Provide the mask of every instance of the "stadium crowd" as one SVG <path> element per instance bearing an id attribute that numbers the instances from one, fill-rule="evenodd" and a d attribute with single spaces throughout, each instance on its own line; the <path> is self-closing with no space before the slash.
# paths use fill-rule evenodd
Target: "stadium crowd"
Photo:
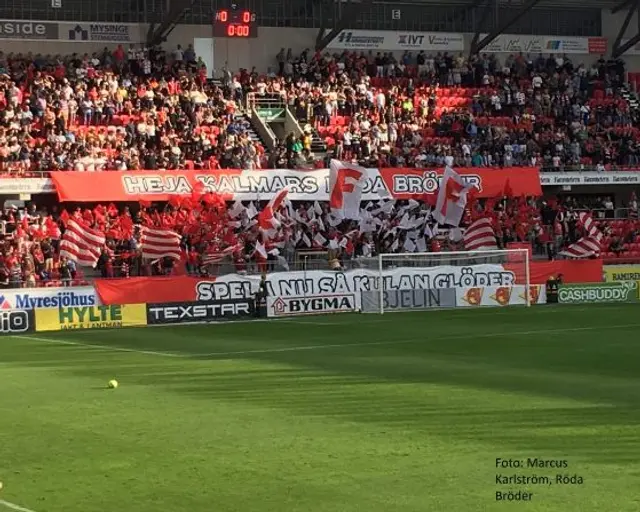
<path id="1" fill-rule="evenodd" d="M 277 57 L 278 72 L 265 75 L 242 69 L 236 76 L 224 67 L 220 84 L 206 80 L 206 67 L 191 46 L 170 51 L 118 48 L 91 55 L 54 56 L 0 54 L 0 173 L 5 176 L 28 176 L 37 171 L 58 170 L 84 172 L 119 170 L 192 168 L 196 169 L 290 167 L 311 161 L 310 133 L 289 136 L 271 156 L 249 134 L 250 127 L 241 111 L 246 97 L 281 99 L 325 138 L 333 156 L 372 166 L 443 166 L 446 155 L 453 155 L 456 167 L 536 166 L 555 171 L 592 166 L 603 172 L 609 165 L 632 166 L 639 164 L 638 116 L 618 94 L 625 78 L 622 63 L 600 60 L 590 67 L 574 63 L 565 55 L 532 56 L 512 55 L 502 63 L 493 55 L 468 58 L 446 54 L 407 53 L 397 60 L 392 54 L 313 54 L 307 50 L 297 57 L 283 50 Z M 240 214 L 214 197 L 197 197 L 130 209 L 111 205 L 94 205 L 69 211 L 52 207 L 6 208 L 0 218 L 4 236 L 0 266 L 0 286 L 83 281 L 83 270 L 58 255 L 59 240 L 70 217 L 106 232 L 107 243 L 97 267 L 103 277 L 184 272 L 215 272 L 221 253 L 230 248 L 236 271 L 263 262 L 255 247 L 263 240 L 255 220 L 260 205 L 244 205 Z M 368 204 L 359 223 L 334 221 L 325 204 L 295 204 L 281 210 L 283 228 L 266 245 L 268 265 L 291 266 L 297 250 L 327 250 L 333 266 L 347 265 L 355 258 L 380 252 L 437 251 L 460 248 L 460 242 L 439 231 L 429 219 L 429 205 L 385 202 Z M 576 212 L 588 206 L 584 199 L 497 198 L 476 203 L 467 214 L 467 222 L 481 215 L 492 216 L 500 248 L 511 242 L 527 242 L 550 258 L 579 235 Z M 640 254 L 636 196 L 628 199 L 628 221 L 608 222 L 614 199 L 597 199 L 606 236 L 602 253 L 611 255 Z M 180 262 L 142 260 L 139 250 L 139 224 L 167 227 L 183 235 L 184 256 Z"/>

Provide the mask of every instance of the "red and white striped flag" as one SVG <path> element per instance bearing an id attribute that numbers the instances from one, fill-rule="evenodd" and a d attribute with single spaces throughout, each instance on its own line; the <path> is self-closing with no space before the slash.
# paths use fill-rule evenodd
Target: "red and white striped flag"
<path id="1" fill-rule="evenodd" d="M 180 259 L 181 255 L 181 247 L 180 249 L 181 235 L 170 230 L 151 228 L 144 226 L 141 229 L 140 247 L 142 251 L 142 257 L 150 259 L 157 259 L 165 257 Z"/>
<path id="2" fill-rule="evenodd" d="M 477 220 L 467 227 L 464 233 L 463 238 L 465 249 L 470 251 L 475 250 L 493 250 L 497 249 L 496 237 L 495 232 L 490 219 L 485 217 Z"/>
<path id="3" fill-rule="evenodd" d="M 66 229 L 62 237 L 60 245 L 60 255 L 75 261 L 78 265 L 89 266 L 95 266 L 101 254 L 102 249 L 105 243 L 105 237 L 103 233 L 95 229 L 93 229 L 81 224 L 71 218 L 67 223 Z"/>
<path id="4" fill-rule="evenodd" d="M 243 245 L 240 243 L 231 246 L 219 251 L 215 251 L 204 253 L 202 257 L 202 265 L 215 264 L 220 263 L 226 257 L 234 254 L 234 253 L 243 249 Z"/>
<path id="5" fill-rule="evenodd" d="M 581 212 L 579 216 L 579 220 L 583 227 L 586 234 L 576 242 L 565 249 L 559 252 L 559 255 L 579 259 L 599 256 L 601 251 L 602 234 L 596 225 L 589 213 Z"/>

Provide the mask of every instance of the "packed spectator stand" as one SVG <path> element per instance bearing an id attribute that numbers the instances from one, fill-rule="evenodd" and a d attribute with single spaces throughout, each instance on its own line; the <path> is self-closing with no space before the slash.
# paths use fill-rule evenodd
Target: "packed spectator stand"
<path id="1" fill-rule="evenodd" d="M 314 54 L 307 51 L 296 57 L 281 51 L 278 72 L 263 76 L 245 69 L 235 75 L 223 68 L 221 81 L 206 80 L 206 68 L 190 46 L 165 53 L 159 49 L 130 51 L 120 47 L 92 55 L 53 56 L 0 54 L 0 171 L 4 177 L 40 176 L 49 171 L 96 172 L 168 169 L 191 169 L 324 167 L 331 156 L 373 167 L 441 167 L 449 154 L 458 167 L 539 167 L 544 171 L 636 168 L 640 158 L 638 139 L 639 115 L 620 94 L 626 77 L 623 63 L 600 60 L 589 68 L 563 55 L 511 56 L 501 63 L 493 54 L 466 59 L 462 55 L 407 53 L 397 60 L 392 54 Z M 336 223 L 325 204 L 294 204 L 280 210 L 283 227 L 275 238 L 265 241 L 255 220 L 261 204 L 246 205 L 240 214 L 213 193 L 156 204 L 60 206 L 48 201 L 21 207 L 5 207 L 1 220 L 4 233 L 0 285 L 9 287 L 80 283 L 94 274 L 58 256 L 59 241 L 70 218 L 105 232 L 108 241 L 98 264 L 98 275 L 109 277 L 187 272 L 200 273 L 218 272 L 224 252 L 236 271 L 262 270 L 255 255 L 256 243 L 266 243 L 270 269 L 294 265 L 298 251 L 326 251 L 334 269 L 352 264 L 358 256 L 412 250 L 442 251 L 461 248 L 429 220 L 429 204 L 364 204 L 365 217 L 375 220 L 376 230 L 364 230 L 355 222 Z M 536 253 L 551 258 L 580 235 L 576 212 L 589 208 L 604 230 L 603 257 L 623 261 L 640 259 L 640 226 L 635 195 L 631 194 L 616 206 L 610 197 L 499 198 L 474 202 L 465 219 L 492 216 L 500 248 L 511 242 L 531 242 Z M 281 99 L 308 128 L 300 138 L 291 134 L 270 155 L 252 133 L 251 123 L 243 110 L 249 97 Z M 183 235 L 184 258 L 180 261 L 145 261 L 138 249 L 140 224 L 170 228 Z M 398 234 L 398 225 L 405 212 L 424 219 L 419 245 Z M 311 154 L 310 133 L 316 130 L 330 149 L 326 155 Z M 625 219 L 614 219 L 614 207 L 625 207 Z"/>

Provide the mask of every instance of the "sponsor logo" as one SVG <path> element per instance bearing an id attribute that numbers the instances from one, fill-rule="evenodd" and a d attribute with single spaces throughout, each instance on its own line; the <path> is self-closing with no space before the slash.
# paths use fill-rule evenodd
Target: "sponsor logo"
<path id="1" fill-rule="evenodd" d="M 578 173 L 566 173 L 562 176 L 556 175 L 545 175 L 541 174 L 540 180 L 542 185 L 596 185 L 603 184 L 607 185 L 614 184 L 635 184 L 640 183 L 640 176 L 636 173 L 612 172 L 610 173 L 586 173 L 582 174 Z"/>
<path id="2" fill-rule="evenodd" d="M 636 291 L 639 284 L 633 280 L 626 282 L 598 283 L 579 285 L 561 285 L 558 294 L 559 303 L 596 303 L 619 302 L 633 302 L 637 300 L 637 296 Z"/>
<path id="3" fill-rule="evenodd" d="M 541 285 L 529 285 L 529 301 L 531 305 L 536 305 L 540 302 L 540 297 Z M 526 292 L 519 294 L 519 297 L 526 302 Z"/>
<path id="4" fill-rule="evenodd" d="M 338 35 L 337 40 L 340 44 L 349 47 L 368 47 L 375 48 L 384 44 L 384 36 L 380 36 L 367 34 L 357 35 L 350 31 L 343 31 Z"/>
<path id="5" fill-rule="evenodd" d="M 84 329 L 122 327 L 123 317 L 122 305 L 111 305 L 109 306 L 81 307 L 60 307 L 58 313 L 58 318 L 61 329 Z"/>
<path id="6" fill-rule="evenodd" d="M 546 49 L 551 51 L 555 51 L 560 50 L 562 46 L 562 42 L 559 40 L 548 40 L 546 44 Z"/>
<path id="7" fill-rule="evenodd" d="M 58 28 L 57 24 L 51 23 L 46 23 L 27 21 L 0 21 L 0 39 L 32 39 L 41 40 L 58 39 Z"/>
<path id="8" fill-rule="evenodd" d="M 355 295 L 351 294 L 345 294 L 341 295 L 333 295 L 309 297 L 279 297 L 274 300 L 270 306 L 273 316 L 298 315 L 307 314 L 330 313 L 354 311 L 356 307 Z"/>
<path id="9" fill-rule="evenodd" d="M 76 25 L 68 31 L 68 39 L 72 41 L 111 41 L 115 42 L 120 41 L 132 41 L 129 25 L 102 23 L 100 24 Z"/>
<path id="10" fill-rule="evenodd" d="M 509 305 L 510 300 L 512 291 L 512 287 L 500 287 L 495 290 L 495 293 L 491 294 L 490 298 L 496 302 L 501 306 Z"/>
<path id="11" fill-rule="evenodd" d="M 24 293 L 18 292 L 6 293 L 0 297 L 0 309 L 14 309 L 29 310 L 39 308 L 53 308 L 75 306 L 94 306 L 97 302 L 97 298 L 93 292 L 85 293 L 81 292 L 69 291 L 49 292 L 45 291 L 43 292 Z"/>
<path id="12" fill-rule="evenodd" d="M 29 315 L 27 311 L 10 311 L 4 310 L 0 312 L 0 333 L 22 333 L 29 330 Z"/>
<path id="13" fill-rule="evenodd" d="M 228 301 L 205 304 L 190 304 L 152 305 L 148 305 L 148 323 L 180 323 L 192 321 L 197 321 L 218 320 L 231 317 L 251 316 L 252 307 L 248 301 Z"/>
<path id="14" fill-rule="evenodd" d="M 429 47 L 436 48 L 450 49 L 454 50 L 455 49 L 463 44 L 463 36 L 460 34 L 451 34 L 447 35 L 443 34 L 428 35 L 428 41 Z"/>
<path id="15" fill-rule="evenodd" d="M 455 291 L 451 289 L 426 289 L 424 290 L 408 289 L 406 290 L 387 290 L 383 292 L 383 306 L 385 310 L 396 309 L 419 308 L 452 307 L 455 306 Z"/>
<path id="16" fill-rule="evenodd" d="M 484 292 L 484 288 L 474 287 L 475 288 L 470 288 L 466 290 L 462 298 L 466 303 L 472 306 L 477 306 L 481 305 Z"/>
<path id="17" fill-rule="evenodd" d="M 417 47 L 422 47 L 425 36 L 424 35 L 408 34 L 400 34 L 398 37 L 398 44 L 402 46 Z"/>

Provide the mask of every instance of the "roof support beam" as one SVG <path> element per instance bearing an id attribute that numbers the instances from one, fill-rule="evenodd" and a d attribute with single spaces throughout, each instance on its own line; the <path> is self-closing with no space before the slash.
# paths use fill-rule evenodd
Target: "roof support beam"
<path id="1" fill-rule="evenodd" d="M 479 21 L 475 27 L 475 33 L 470 46 L 470 56 L 477 54 L 478 52 L 477 48 L 479 39 L 482 32 L 488 32 L 485 28 L 492 12 L 492 0 L 484 0 L 484 6 L 481 17 Z"/>
<path id="2" fill-rule="evenodd" d="M 349 0 L 349 2 L 338 4 L 342 6 L 342 13 L 334 28 L 324 35 L 324 28 L 321 28 L 316 39 L 316 51 L 322 51 L 344 30 L 349 28 L 349 26 L 358 15 L 362 12 L 364 8 L 368 8 L 373 2 L 373 0 L 363 0 L 356 2 Z"/>
<path id="3" fill-rule="evenodd" d="M 638 19 L 638 26 L 636 35 L 631 38 L 622 45 L 622 41 L 634 14 L 636 13 L 640 14 L 639 10 L 640 0 L 633 0 L 632 3 L 627 2 L 629 9 L 614 42 L 612 52 L 612 58 L 616 59 L 623 55 L 627 51 L 634 46 L 640 41 L 640 16 Z"/>
<path id="4" fill-rule="evenodd" d="M 619 4 L 611 9 L 611 13 L 614 14 L 630 6 L 634 3 L 634 0 L 625 0 Z"/>
<path id="5" fill-rule="evenodd" d="M 472 48 L 473 53 L 478 53 L 483 49 L 494 39 L 506 31 L 521 18 L 525 15 L 536 5 L 541 1 L 539 0 L 528 0 L 524 5 L 510 16 L 495 29 L 493 30 L 486 36 L 476 44 L 475 48 Z"/>
<path id="6" fill-rule="evenodd" d="M 166 15 L 165 19 L 151 32 L 151 29 L 148 37 L 147 44 L 152 47 L 159 45 L 166 41 L 166 38 L 180 22 L 196 1 L 194 0 L 189 0 L 185 1 L 181 0 L 170 0 L 170 6 L 169 11 Z"/>

